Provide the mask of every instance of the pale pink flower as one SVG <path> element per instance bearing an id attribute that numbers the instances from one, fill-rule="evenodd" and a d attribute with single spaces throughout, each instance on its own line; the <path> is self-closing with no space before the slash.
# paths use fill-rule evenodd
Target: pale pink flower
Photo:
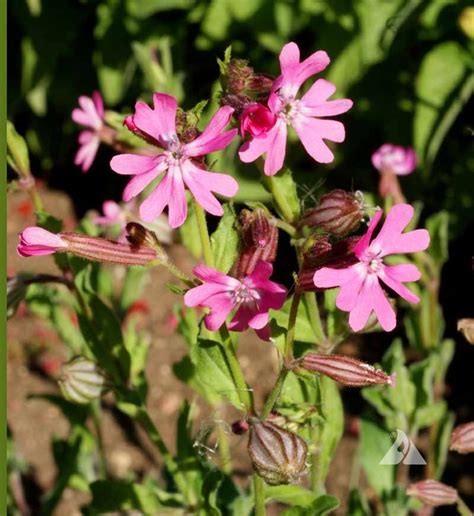
<path id="1" fill-rule="evenodd" d="M 103 202 L 102 208 L 103 216 L 98 215 L 93 218 L 93 222 L 98 225 L 107 227 L 108 226 L 120 226 L 120 234 L 118 238 L 118 242 L 126 242 L 126 235 L 125 228 L 127 221 L 127 214 L 128 210 L 112 200 L 108 200 Z"/>
<path id="2" fill-rule="evenodd" d="M 234 331 L 243 331 L 249 327 L 255 330 L 259 337 L 266 341 L 270 339 L 269 317 L 268 313 L 269 309 L 280 309 L 285 301 L 287 290 L 281 285 L 269 280 L 273 270 L 272 265 L 261 260 L 252 273 L 241 280 L 236 279 L 214 269 L 203 265 L 199 265 L 193 269 L 194 274 L 203 281 L 202 285 L 190 289 L 185 295 L 184 299 L 186 306 L 191 307 L 201 306 L 210 308 L 210 312 L 204 320 L 207 329 L 214 332 L 221 327 L 230 313 L 235 309 L 237 309 L 228 327 Z"/>
<path id="3" fill-rule="evenodd" d="M 415 150 L 409 147 L 404 147 L 387 143 L 383 145 L 373 153 L 371 158 L 373 166 L 380 172 L 390 172 L 396 175 L 409 175 L 416 169 L 417 161 Z"/>
<path id="4" fill-rule="evenodd" d="M 136 176 L 127 185 L 123 194 L 124 201 L 128 201 L 139 194 L 152 182 L 161 176 L 161 180 L 140 207 L 140 216 L 145 222 L 150 222 L 157 218 L 168 205 L 169 224 L 173 228 L 181 226 L 187 218 L 187 204 L 185 186 L 189 189 L 196 200 L 207 212 L 221 217 L 224 209 L 212 193 L 232 197 L 238 192 L 238 182 L 229 175 L 205 171 L 197 159 L 226 147 L 237 133 L 236 129 L 224 131 L 230 120 L 233 109 L 227 106 L 221 108 L 215 113 L 204 132 L 191 142 L 184 144 L 179 141 L 176 132 L 176 119 L 177 103 L 175 98 L 165 94 L 155 93 L 153 97 L 154 103 L 153 109 L 143 102 L 137 102 L 132 120 L 135 127 L 144 134 L 157 141 L 163 150 L 157 150 L 156 157 L 131 154 L 116 155 L 111 161 L 111 167 L 116 173 Z"/>
<path id="5" fill-rule="evenodd" d="M 74 122 L 87 128 L 79 134 L 78 140 L 80 145 L 75 157 L 74 163 L 82 168 L 84 173 L 89 169 L 93 162 L 100 144 L 100 132 L 104 125 L 103 121 L 104 117 L 104 109 L 102 97 L 97 90 L 92 94 L 92 98 L 85 96 L 79 96 L 79 102 L 80 108 L 75 108 L 72 112 L 72 118 Z"/>
<path id="6" fill-rule="evenodd" d="M 32 256 L 39 256 L 53 254 L 59 250 L 64 250 L 69 246 L 61 237 L 46 230 L 40 227 L 27 227 L 20 235 L 20 242 L 17 248 L 17 253 L 21 256 L 25 257 Z"/>
<path id="7" fill-rule="evenodd" d="M 307 152 L 312 158 L 321 163 L 333 162 L 334 155 L 323 140 L 342 142 L 345 138 L 345 129 L 341 122 L 327 119 L 326 117 L 342 114 L 352 107 L 353 102 L 349 99 L 327 100 L 337 89 L 331 82 L 319 78 L 301 98 L 297 98 L 298 91 L 307 79 L 325 69 L 331 61 L 325 51 L 317 51 L 300 63 L 300 49 L 293 41 L 283 47 L 279 57 L 282 74 L 274 82 L 268 102 L 268 108 L 276 119 L 275 124 L 267 131 L 255 136 L 243 144 L 239 152 L 240 159 L 244 162 L 252 162 L 266 152 L 264 171 L 266 175 L 274 175 L 282 168 L 286 150 L 287 126 L 293 127 Z"/>
<path id="8" fill-rule="evenodd" d="M 348 267 L 339 269 L 323 267 L 314 274 L 314 284 L 320 288 L 342 287 L 336 299 L 336 306 L 341 310 L 350 312 L 349 323 L 354 332 L 364 328 L 372 311 L 374 311 L 384 331 L 392 331 L 396 325 L 396 315 L 381 286 L 380 281 L 407 301 L 416 304 L 420 299 L 402 283 L 416 281 L 420 278 L 420 272 L 414 264 L 385 265 L 383 258 L 391 254 L 416 252 L 425 250 L 429 246 L 430 238 L 428 232 L 422 229 L 402 233 L 414 215 L 414 208 L 407 204 L 398 204 L 393 206 L 377 236 L 372 240 L 373 233 L 382 216 L 382 210 L 378 211 L 371 220 L 366 234 L 362 237 L 354 248 L 354 252 L 359 262 Z"/>

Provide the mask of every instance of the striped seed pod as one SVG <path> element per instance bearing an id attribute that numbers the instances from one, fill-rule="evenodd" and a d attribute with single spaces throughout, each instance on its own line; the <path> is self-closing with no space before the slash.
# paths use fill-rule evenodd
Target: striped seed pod
<path id="1" fill-rule="evenodd" d="M 294 362 L 294 369 L 301 368 L 306 371 L 321 373 L 346 386 L 359 387 L 363 387 L 378 384 L 386 384 L 391 386 L 395 386 L 395 374 L 390 375 L 381 370 L 354 358 L 340 355 L 322 355 L 314 353 L 307 353 L 304 357 Z"/>
<path id="2" fill-rule="evenodd" d="M 457 452 L 461 454 L 466 454 L 474 452 L 474 421 L 472 422 L 466 423 L 458 426 L 454 429 L 451 435 L 450 445 L 449 449 Z"/>
<path id="3" fill-rule="evenodd" d="M 429 480 L 420 481 L 410 485 L 407 490 L 407 494 L 416 498 L 426 505 L 433 507 L 457 503 L 458 499 L 458 495 L 457 490 L 447 485 L 435 480 L 427 479 Z"/>
<path id="4" fill-rule="evenodd" d="M 107 385 L 105 374 L 102 371 L 94 362 L 83 357 L 76 357 L 62 366 L 60 379 L 58 380 L 59 386 L 64 397 L 69 401 L 80 404 L 86 404 L 100 397 Z"/>
<path id="5" fill-rule="evenodd" d="M 295 434 L 267 421 L 260 421 L 254 417 L 249 420 L 250 426 L 250 431 L 248 445 L 248 450 L 255 472 L 270 485 L 288 484 L 299 480 L 306 470 L 307 446 L 304 440 Z"/>

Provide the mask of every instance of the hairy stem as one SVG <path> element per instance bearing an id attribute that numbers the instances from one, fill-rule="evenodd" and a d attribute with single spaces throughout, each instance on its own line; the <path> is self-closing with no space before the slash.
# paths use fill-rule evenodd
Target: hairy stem
<path id="1" fill-rule="evenodd" d="M 203 250 L 205 264 L 213 268 L 214 264 L 214 259 L 211 246 L 207 224 L 204 210 L 195 199 L 193 202 L 201 241 Z"/>
<path id="2" fill-rule="evenodd" d="M 256 474 L 254 474 L 253 479 L 254 494 L 255 504 L 255 516 L 266 516 L 265 504 L 264 483 L 263 479 Z"/>
<path id="3" fill-rule="evenodd" d="M 261 419 L 264 420 L 268 417 L 280 395 L 283 387 L 284 382 L 289 371 L 286 366 L 283 366 L 280 371 L 279 375 L 275 384 L 271 392 L 266 401 L 261 413 Z"/>

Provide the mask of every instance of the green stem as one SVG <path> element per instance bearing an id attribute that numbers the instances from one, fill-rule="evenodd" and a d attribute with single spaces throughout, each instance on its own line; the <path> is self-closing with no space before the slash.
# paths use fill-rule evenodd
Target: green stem
<path id="1" fill-rule="evenodd" d="M 206 219 L 204 210 L 195 199 L 194 202 L 194 208 L 198 226 L 198 228 L 202 245 L 205 264 L 213 268 L 214 264 L 214 260 L 210 241 Z"/>
<path id="2" fill-rule="evenodd" d="M 247 413 L 249 414 L 254 412 L 254 402 L 252 394 L 246 382 L 233 344 L 228 330 L 225 326 L 222 326 L 220 330 L 221 338 L 223 343 L 222 347 L 236 387 L 239 398 Z"/>
<path id="3" fill-rule="evenodd" d="M 97 438 L 97 444 L 99 453 L 101 473 L 104 478 L 107 478 L 108 468 L 106 454 L 104 445 L 103 436 L 100 417 L 100 403 L 98 400 L 91 404 L 92 418 Z"/>
<path id="4" fill-rule="evenodd" d="M 266 516 L 265 503 L 264 484 L 263 479 L 256 474 L 254 474 L 253 479 L 254 492 L 255 506 L 255 516 Z"/>
<path id="5" fill-rule="evenodd" d="M 294 294 L 292 299 L 292 303 L 290 309 L 286 339 L 284 349 L 284 359 L 286 363 L 293 359 L 293 347 L 295 335 L 296 321 L 297 317 L 298 309 L 300 303 L 302 292 L 297 288 Z"/>
<path id="6" fill-rule="evenodd" d="M 315 335 L 317 344 L 323 344 L 326 340 L 326 336 L 324 332 L 323 327 L 315 294 L 311 292 L 306 292 L 304 295 L 304 302 L 307 314 L 312 328 Z"/>
<path id="7" fill-rule="evenodd" d="M 32 200 L 35 210 L 35 212 L 42 212 L 43 210 L 43 204 L 40 196 L 35 186 L 31 186 L 28 190 L 30 196 Z"/>
<path id="8" fill-rule="evenodd" d="M 149 415 L 145 407 L 140 407 L 135 418 L 145 431 L 150 439 L 160 452 L 167 470 L 174 480 L 179 490 L 183 495 L 187 502 L 192 505 L 196 503 L 194 495 L 190 489 L 186 480 L 168 449 L 159 432 Z"/>
<path id="9" fill-rule="evenodd" d="M 278 377 L 276 382 L 271 392 L 266 401 L 261 413 L 260 417 L 263 421 L 268 417 L 280 395 L 283 387 L 284 382 L 289 371 L 286 366 L 283 366 Z"/>
<path id="10" fill-rule="evenodd" d="M 276 217 L 272 219 L 273 222 L 276 227 L 281 229 L 287 233 L 290 237 L 294 237 L 296 235 L 297 231 L 295 227 L 291 224 L 281 219 L 277 219 Z"/>
<path id="11" fill-rule="evenodd" d="M 218 446 L 220 458 L 221 466 L 222 470 L 228 475 L 232 474 L 232 462 L 227 434 L 222 424 L 217 424 L 218 440 Z"/>
<path id="12" fill-rule="evenodd" d="M 285 221 L 290 222 L 293 220 L 293 212 L 290 205 L 280 189 L 276 187 L 275 181 L 273 176 L 269 176 L 263 175 L 262 180 L 265 185 L 272 195 L 274 200 L 280 211 Z"/>

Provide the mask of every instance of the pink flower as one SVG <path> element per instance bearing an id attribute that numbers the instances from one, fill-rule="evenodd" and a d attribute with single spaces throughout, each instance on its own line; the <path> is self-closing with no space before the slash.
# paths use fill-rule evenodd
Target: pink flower
<path id="1" fill-rule="evenodd" d="M 80 145 L 75 157 L 74 163 L 82 168 L 83 172 L 87 171 L 93 163 L 101 140 L 99 133 L 103 127 L 104 109 L 102 97 L 97 90 L 92 94 L 92 98 L 85 96 L 79 96 L 79 102 L 80 108 L 75 108 L 72 112 L 72 118 L 74 122 L 89 129 L 80 132 L 78 140 Z"/>
<path id="2" fill-rule="evenodd" d="M 300 88 L 307 79 L 325 69 L 330 61 L 325 51 L 317 51 L 301 63 L 299 48 L 295 43 L 291 42 L 284 46 L 280 54 L 281 75 L 274 82 L 268 102 L 268 108 L 276 118 L 275 124 L 265 132 L 253 135 L 252 139 L 244 143 L 239 152 L 242 162 L 252 162 L 266 152 L 264 171 L 266 175 L 274 175 L 282 168 L 286 150 L 287 126 L 293 127 L 309 155 L 319 163 L 330 163 L 335 156 L 323 140 L 342 142 L 345 137 L 344 125 L 340 122 L 326 119 L 327 117 L 344 113 L 352 107 L 353 102 L 348 99 L 327 101 L 336 89 L 333 84 L 323 79 L 318 79 L 300 99 L 296 98 Z"/>
<path id="3" fill-rule="evenodd" d="M 185 186 L 189 189 L 196 200 L 205 210 L 214 215 L 221 216 L 224 211 L 218 200 L 214 197 L 213 192 L 229 197 L 234 196 L 238 190 L 238 184 L 234 178 L 225 174 L 215 173 L 204 170 L 199 162 L 194 159 L 226 147 L 237 133 L 236 129 L 223 132 L 230 120 L 233 109 L 227 106 L 220 108 L 214 115 L 205 131 L 190 143 L 182 144 L 176 135 L 176 119 L 177 103 L 175 98 L 166 94 L 154 93 L 154 110 L 142 102 L 137 102 L 132 122 L 139 131 L 157 141 L 162 148 L 154 157 L 131 154 L 116 155 L 111 161 L 111 167 L 116 173 L 136 176 L 127 185 L 123 194 L 123 200 L 128 201 L 139 194 L 152 182 L 161 176 L 161 180 L 140 207 L 140 216 L 145 222 L 150 222 L 157 218 L 168 205 L 169 224 L 173 228 L 181 226 L 187 218 L 187 202 L 185 192 Z"/>
<path id="4" fill-rule="evenodd" d="M 20 242 L 17 248 L 17 253 L 21 256 L 25 257 L 34 256 L 39 256 L 53 254 L 57 251 L 66 249 L 68 246 L 66 242 L 61 239 L 61 237 L 46 230 L 40 227 L 27 227 L 20 235 Z"/>
<path id="5" fill-rule="evenodd" d="M 416 252 L 424 250 L 428 247 L 430 239 L 428 232 L 422 229 L 401 233 L 413 217 L 414 208 L 407 204 L 398 204 L 393 206 L 377 236 L 371 241 L 373 233 L 382 216 L 382 210 L 378 211 L 371 220 L 367 232 L 359 241 L 353 250 L 359 262 L 346 268 L 338 269 L 323 267 L 314 274 L 314 282 L 317 287 L 323 288 L 342 287 L 336 299 L 336 306 L 341 310 L 350 312 L 349 323 L 354 332 L 364 328 L 372 311 L 374 311 L 384 331 L 392 331 L 396 325 L 396 315 L 381 286 L 379 280 L 410 303 L 418 303 L 420 299 L 402 283 L 416 281 L 420 278 L 420 272 L 414 264 L 384 265 L 383 258 L 391 254 Z"/>
<path id="6" fill-rule="evenodd" d="M 201 306 L 210 308 L 210 312 L 204 319 L 206 328 L 214 332 L 223 325 L 230 312 L 237 309 L 229 325 L 229 329 L 235 331 L 243 331 L 249 327 L 253 328 L 262 340 L 270 340 L 269 317 L 268 313 L 269 309 L 280 309 L 285 301 L 287 291 L 283 286 L 269 280 L 273 270 L 272 265 L 261 260 L 257 265 L 253 273 L 240 280 L 226 275 L 212 268 L 202 265 L 198 266 L 193 269 L 194 274 L 203 281 L 202 285 L 191 289 L 186 293 L 184 298 L 186 306 L 191 307 Z"/>
<path id="7" fill-rule="evenodd" d="M 262 104 L 258 103 L 254 103 L 247 106 L 241 114 L 240 122 L 241 133 L 243 137 L 247 131 L 254 137 L 266 134 L 275 124 L 277 120 L 274 114 L 266 107 Z"/>
<path id="8" fill-rule="evenodd" d="M 417 163 L 416 152 L 410 147 L 405 148 L 401 146 L 390 144 L 384 144 L 374 152 L 371 158 L 373 166 L 380 172 L 390 172 L 396 175 L 408 175 L 412 173 L 416 167 Z"/>
<path id="9" fill-rule="evenodd" d="M 127 221 L 127 208 L 124 208 L 114 201 L 108 200 L 103 203 L 102 208 L 103 216 L 96 216 L 93 218 L 93 222 L 98 225 L 105 226 L 111 226 L 120 225 L 120 234 L 118 238 L 118 242 L 126 242 L 126 236 L 125 228 Z"/>

